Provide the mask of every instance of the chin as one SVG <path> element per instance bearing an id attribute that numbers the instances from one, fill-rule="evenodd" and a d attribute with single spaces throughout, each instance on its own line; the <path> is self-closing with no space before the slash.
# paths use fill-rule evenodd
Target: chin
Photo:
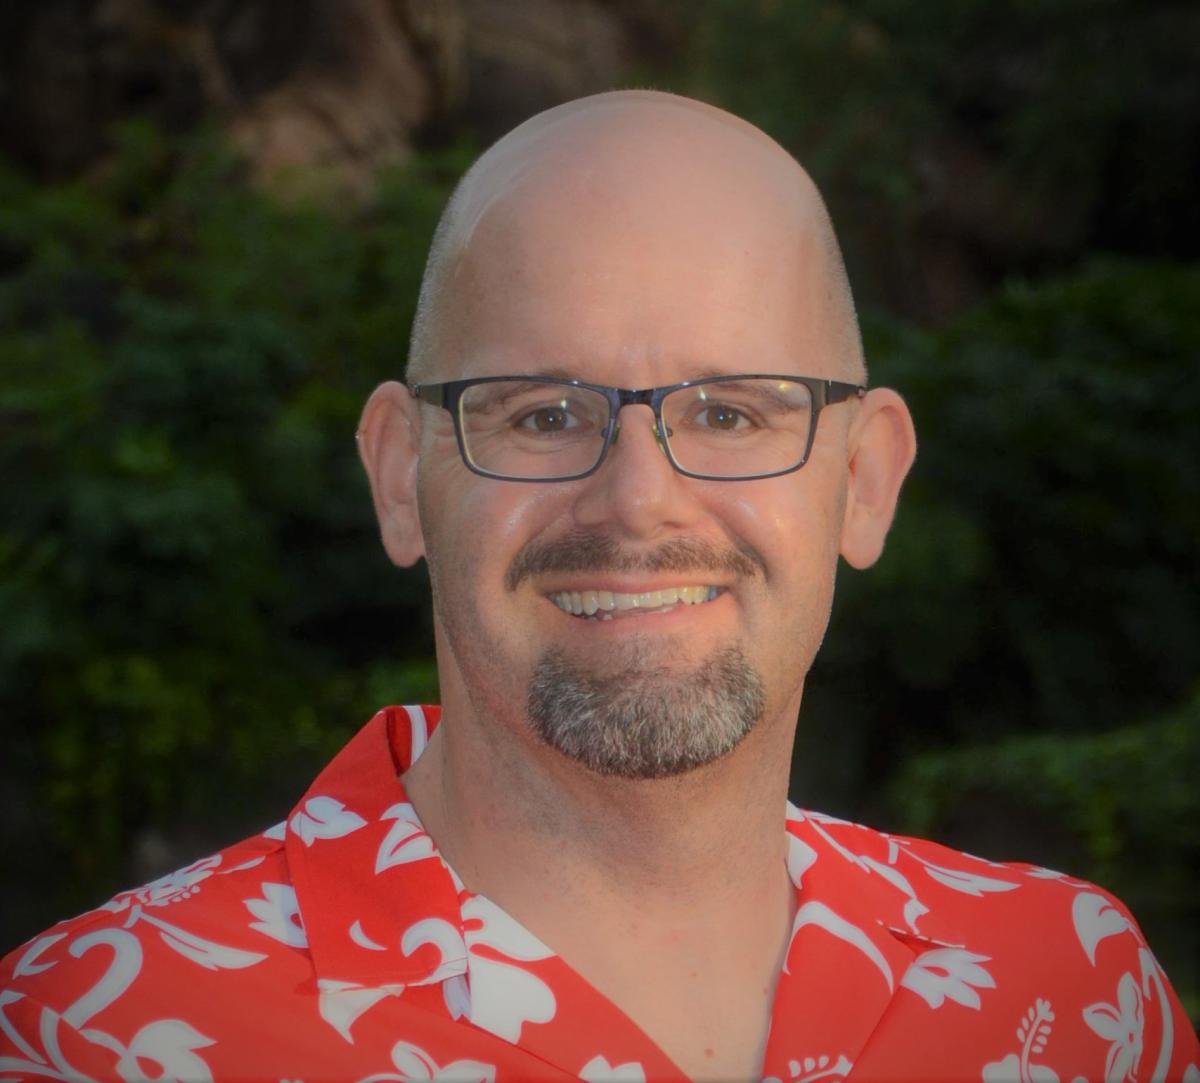
<path id="1" fill-rule="evenodd" d="M 647 663 L 647 652 L 632 642 L 601 671 L 584 667 L 557 649 L 548 650 L 536 664 L 528 687 L 528 716 L 534 732 L 547 744 L 597 774 L 635 779 L 656 779 L 676 776 L 717 761 L 737 747 L 764 715 L 765 693 L 762 678 L 738 645 L 720 648 L 686 666 L 662 664 L 660 659 Z"/>

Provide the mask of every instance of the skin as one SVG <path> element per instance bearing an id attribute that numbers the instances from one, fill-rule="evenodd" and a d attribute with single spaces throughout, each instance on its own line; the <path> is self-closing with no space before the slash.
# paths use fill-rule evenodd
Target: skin
<path id="1" fill-rule="evenodd" d="M 364 411 L 360 442 L 387 553 L 400 566 L 426 557 L 431 577 L 444 722 L 404 783 L 438 847 L 470 888 L 492 897 L 626 1012 L 693 1078 L 752 1078 L 761 1068 L 774 985 L 790 929 L 794 892 L 785 874 L 783 821 L 792 743 L 806 675 L 827 626 L 838 555 L 860 569 L 878 558 L 915 445 L 909 413 L 896 393 L 883 388 L 823 412 L 810 461 L 796 474 L 745 482 L 698 481 L 677 475 L 655 442 L 648 407 L 626 407 L 619 441 L 600 470 L 588 479 L 550 484 L 499 482 L 469 473 L 460 461 L 448 412 L 417 404 L 402 385 L 378 387 Z M 439 379 L 546 371 L 629 388 L 663 385 L 710 372 L 766 372 L 861 379 L 861 348 L 831 228 L 816 188 L 795 162 L 761 132 L 717 109 L 667 95 L 623 91 L 571 103 L 528 121 L 484 156 L 455 200 L 429 276 L 410 377 Z M 763 681 L 766 711 L 746 739 L 719 760 L 675 777 L 637 781 L 597 775 L 535 738 L 524 712 L 530 673 L 546 650 L 559 647 L 578 665 L 600 672 L 617 656 L 687 679 L 697 660 L 731 644 L 741 648 Z M 531 575 L 510 590 L 505 575 L 527 547 L 580 533 L 608 537 L 633 559 L 683 538 L 750 555 L 753 570 L 596 571 Z M 724 587 L 716 601 L 602 624 L 565 615 L 547 597 L 560 589 L 648 590 L 688 583 Z"/>

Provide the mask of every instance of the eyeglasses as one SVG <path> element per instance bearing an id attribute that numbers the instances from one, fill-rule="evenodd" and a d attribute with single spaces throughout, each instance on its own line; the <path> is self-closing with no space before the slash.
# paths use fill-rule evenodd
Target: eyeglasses
<path id="1" fill-rule="evenodd" d="M 862 385 L 808 377 L 751 374 L 713 376 L 660 387 L 636 390 L 587 383 L 573 379 L 532 376 L 497 376 L 411 386 L 413 397 L 451 412 L 462 461 L 476 474 L 504 480 L 540 482 L 576 480 L 597 471 L 620 432 L 619 411 L 626 405 L 647 405 L 653 410 L 655 436 L 675 469 L 687 477 L 709 480 L 745 480 L 773 477 L 801 469 L 810 454 L 821 408 L 865 395 Z"/>

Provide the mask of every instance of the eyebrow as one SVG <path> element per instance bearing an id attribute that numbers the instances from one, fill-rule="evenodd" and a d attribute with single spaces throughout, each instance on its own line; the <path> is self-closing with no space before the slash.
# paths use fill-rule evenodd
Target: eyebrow
<path id="1" fill-rule="evenodd" d="M 519 378 L 520 376 L 539 377 L 549 377 L 593 383 L 598 382 L 590 377 L 560 366 L 543 366 L 529 369 L 514 375 Z M 672 380 L 670 384 L 693 381 L 713 377 L 738 376 L 747 375 L 747 373 L 731 372 L 710 366 L 700 368 L 688 371 L 680 380 Z"/>
<path id="2" fill-rule="evenodd" d="M 748 373 L 724 371 L 710 366 L 707 366 L 696 370 L 691 374 L 684 377 L 685 381 L 693 381 L 712 377 L 739 376 L 753 375 Z"/>
<path id="3" fill-rule="evenodd" d="M 581 380 L 585 382 L 593 382 L 561 366 L 546 366 L 529 369 L 513 375 L 518 378 L 522 376 L 537 377 L 549 377 L 573 380 Z"/>

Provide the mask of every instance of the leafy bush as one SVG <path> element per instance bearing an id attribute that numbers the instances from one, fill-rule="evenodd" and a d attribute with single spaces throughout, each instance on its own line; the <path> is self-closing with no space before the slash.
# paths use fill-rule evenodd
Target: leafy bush
<path id="1" fill-rule="evenodd" d="M 10 491 L 0 529 L 0 709 L 7 732 L 5 782 L 22 795 L 12 838 L 55 839 L 50 853 L 61 863 L 48 906 L 70 908 L 90 902 L 129 874 L 122 861 L 139 826 L 199 822 L 208 845 L 220 841 L 232 822 L 283 811 L 307 775 L 372 711 L 380 685 L 397 679 L 408 694 L 437 696 L 430 665 L 404 661 L 431 651 L 424 576 L 390 568 L 380 548 L 352 437 L 362 402 L 375 381 L 401 375 L 412 308 L 432 226 L 461 163 L 455 155 L 423 160 L 384 180 L 377 203 L 363 213 L 341 217 L 314 207 L 273 205 L 241 184 L 238 162 L 207 136 L 172 145 L 151 128 L 135 124 L 122 129 L 122 153 L 102 178 L 39 189 L 12 171 L 0 172 L 0 418 L 0 466 Z"/>
<path id="2" fill-rule="evenodd" d="M 1098 262 L 1068 278 L 1037 285 L 1015 285 L 940 333 L 875 320 L 867 332 L 875 382 L 901 387 L 914 411 L 921 448 L 884 558 L 869 575 L 844 574 L 827 643 L 814 674 L 805 714 L 825 737 L 824 723 L 867 735 L 841 796 L 828 790 L 838 779 L 815 771 L 811 781 L 837 804 L 877 787 L 907 755 L 953 743 L 977 743 L 1021 731 L 1097 732 L 1159 713 L 1188 694 L 1200 668 L 1200 602 L 1193 587 L 1200 507 L 1200 383 L 1194 377 L 1200 352 L 1200 270 L 1193 267 Z"/>
<path id="3" fill-rule="evenodd" d="M 1200 216 L 1192 182 L 1200 168 L 1200 83 L 1194 76 L 1193 44 L 1200 32 L 1200 9 L 1127 0 L 1035 0 L 1003 5 L 976 0 L 949 5 L 875 0 L 696 0 L 686 8 L 694 30 L 680 82 L 758 124 L 799 156 L 825 190 L 841 230 L 859 296 L 920 313 L 947 311 L 926 290 L 958 298 L 1013 274 L 1069 267 L 1083 253 L 1099 250 L 1143 257 L 1194 258 L 1200 236 Z"/>

